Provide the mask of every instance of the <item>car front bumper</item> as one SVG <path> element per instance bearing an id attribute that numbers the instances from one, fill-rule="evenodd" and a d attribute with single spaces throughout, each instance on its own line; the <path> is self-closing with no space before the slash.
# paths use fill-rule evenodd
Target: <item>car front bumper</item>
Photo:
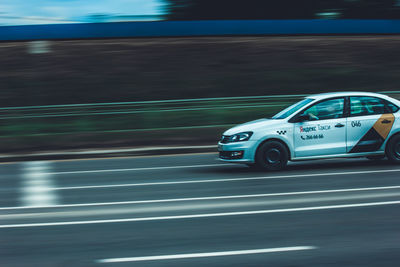
<path id="1" fill-rule="evenodd" d="M 227 143 L 223 143 L 219 142 L 218 144 L 219 158 L 221 161 L 237 163 L 254 163 L 254 159 L 256 142 L 254 141 L 242 141 L 244 142 Z"/>

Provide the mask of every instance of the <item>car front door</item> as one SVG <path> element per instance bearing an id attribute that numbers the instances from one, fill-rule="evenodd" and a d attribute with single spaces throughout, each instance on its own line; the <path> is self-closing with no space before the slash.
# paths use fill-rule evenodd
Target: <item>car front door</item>
<path id="1" fill-rule="evenodd" d="M 297 117 L 308 117 L 308 119 L 294 123 L 294 134 L 295 156 L 296 158 L 339 154 L 346 154 L 346 119 L 344 116 L 344 98 L 335 98 L 321 101 L 301 112 Z"/>
<path id="2" fill-rule="evenodd" d="M 347 124 L 347 152 L 352 153 L 373 152 L 379 150 L 383 144 L 392 128 L 395 119 L 394 115 L 387 110 L 384 100 L 374 97 L 356 96 L 354 97 L 350 97 L 350 112 Z"/>

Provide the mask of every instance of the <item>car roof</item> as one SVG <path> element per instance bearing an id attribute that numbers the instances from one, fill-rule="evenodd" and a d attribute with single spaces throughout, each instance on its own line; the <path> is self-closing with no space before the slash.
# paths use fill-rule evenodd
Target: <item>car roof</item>
<path id="1" fill-rule="evenodd" d="M 307 98 L 311 98 L 314 99 L 319 100 L 336 97 L 356 96 L 369 96 L 374 97 L 387 98 L 387 96 L 382 94 L 367 92 L 331 92 L 333 93 L 328 93 L 316 94 L 307 96 Z"/>

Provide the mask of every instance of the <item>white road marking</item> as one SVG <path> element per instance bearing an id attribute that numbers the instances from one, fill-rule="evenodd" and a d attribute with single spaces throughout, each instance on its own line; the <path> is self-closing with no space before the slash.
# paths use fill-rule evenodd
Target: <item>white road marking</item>
<path id="1" fill-rule="evenodd" d="M 95 206 L 109 206 L 114 205 L 137 204 L 159 203 L 178 202 L 193 201 L 214 200 L 231 199 L 254 198 L 262 197 L 285 196 L 298 195 L 317 194 L 338 193 L 347 192 L 368 191 L 383 190 L 400 189 L 400 186 L 386 186 L 382 187 L 373 187 L 359 188 L 339 189 L 327 190 L 305 191 L 274 193 L 259 194 L 237 195 L 218 196 L 204 197 L 182 198 L 169 199 L 147 200 L 128 201 L 112 202 L 86 203 L 73 204 L 51 205 L 43 207 L 22 206 L 18 207 L 0 207 L 0 210 L 15 210 L 24 209 L 47 208 L 88 207 Z"/>
<path id="2" fill-rule="evenodd" d="M 37 223 L 16 224 L 0 225 L 0 229 L 11 228 L 43 227 L 50 226 L 84 225 L 91 224 L 119 223 L 132 222 L 156 221 L 167 220 L 190 219 L 200 218 L 219 217 L 230 216 L 251 215 L 292 212 L 337 209 L 347 208 L 364 207 L 378 206 L 389 205 L 396 205 L 400 204 L 400 201 L 388 201 L 386 202 L 376 202 L 362 203 L 348 204 L 336 205 L 320 206 L 297 208 L 276 209 L 247 211 L 237 212 L 213 213 L 200 214 L 180 215 L 170 216 L 148 217 L 117 219 L 92 220 L 82 221 L 69 221 L 59 222 Z"/>
<path id="3" fill-rule="evenodd" d="M 96 260 L 97 263 L 114 263 L 129 262 L 146 261 L 167 260 L 176 259 L 199 258 L 208 257 L 231 256 L 239 255 L 262 254 L 267 253 L 288 252 L 293 251 L 312 250 L 318 248 L 314 246 L 295 246 L 293 247 L 270 248 L 262 249 L 230 251 L 215 252 L 199 253 L 179 254 L 171 255 L 150 256 L 136 257 L 116 258 Z"/>
<path id="4" fill-rule="evenodd" d="M 296 178 L 312 178 L 316 176 L 327 176 L 350 175 L 360 174 L 383 173 L 400 172 L 400 169 L 393 169 L 391 170 L 383 170 L 365 171 L 345 172 L 323 173 L 312 173 L 306 174 L 274 176 L 254 177 L 233 178 L 217 179 L 193 180 L 176 181 L 166 182 L 156 182 L 142 183 L 120 184 L 96 185 L 77 186 L 63 187 L 52 188 L 54 190 L 68 190 L 91 189 L 105 188 L 128 187 L 148 186 L 163 185 L 187 184 L 202 183 L 228 182 L 255 180 L 281 179 Z"/>
<path id="5" fill-rule="evenodd" d="M 46 206 L 57 205 L 58 201 L 56 193 L 52 188 L 55 186 L 52 184 L 51 175 L 47 173 L 49 170 L 49 162 L 30 162 L 24 163 L 24 165 L 22 177 L 21 198 L 22 205 L 25 207 L 41 207 Z"/>
<path id="6" fill-rule="evenodd" d="M 234 164 L 225 163 L 221 164 L 214 164 L 192 165 L 171 166 L 153 167 L 132 168 L 120 169 L 111 169 L 91 170 L 75 171 L 55 172 L 51 172 L 47 174 L 53 175 L 57 175 L 76 174 L 99 173 L 118 172 L 138 171 L 157 170 L 171 169 L 190 168 L 215 167 L 224 166 L 234 165 L 237 166 L 237 164 Z"/>
<path id="7" fill-rule="evenodd" d="M 15 213 L 0 215 L 0 221 L 6 221 L 16 223 L 16 220 L 27 220 L 31 219 L 38 220 L 42 222 L 55 219 L 59 220 L 92 220 L 94 216 L 102 216 L 102 218 L 117 218 L 123 216 L 127 218 L 131 217 L 156 216 L 151 214 L 157 214 L 161 213 L 165 216 L 172 213 L 177 214 L 194 214 L 208 212 L 205 210 L 212 210 L 212 212 L 220 212 L 237 211 L 255 209 L 270 209 L 285 205 L 285 207 L 299 207 L 307 205 L 327 205 L 333 203 L 343 203 L 344 200 L 347 203 L 353 203 L 357 201 L 382 201 L 383 197 L 399 198 L 400 192 L 396 193 L 382 194 L 364 194 L 347 196 L 334 196 L 319 198 L 304 198 L 300 197 L 281 200 L 271 200 L 267 199 L 244 201 L 237 200 L 233 201 L 226 201 L 207 203 L 195 203 L 188 205 L 180 205 L 175 203 L 170 205 L 156 205 L 151 207 L 132 205 L 123 207 L 109 206 L 100 209 L 96 209 L 60 210 L 44 212 L 31 212 Z"/>

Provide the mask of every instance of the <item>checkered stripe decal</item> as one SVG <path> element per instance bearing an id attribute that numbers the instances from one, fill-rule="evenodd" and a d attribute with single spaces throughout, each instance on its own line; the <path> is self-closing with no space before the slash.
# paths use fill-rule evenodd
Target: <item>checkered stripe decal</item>
<path id="1" fill-rule="evenodd" d="M 285 130 L 281 131 L 277 131 L 278 134 L 281 135 L 285 135 L 287 131 Z"/>

